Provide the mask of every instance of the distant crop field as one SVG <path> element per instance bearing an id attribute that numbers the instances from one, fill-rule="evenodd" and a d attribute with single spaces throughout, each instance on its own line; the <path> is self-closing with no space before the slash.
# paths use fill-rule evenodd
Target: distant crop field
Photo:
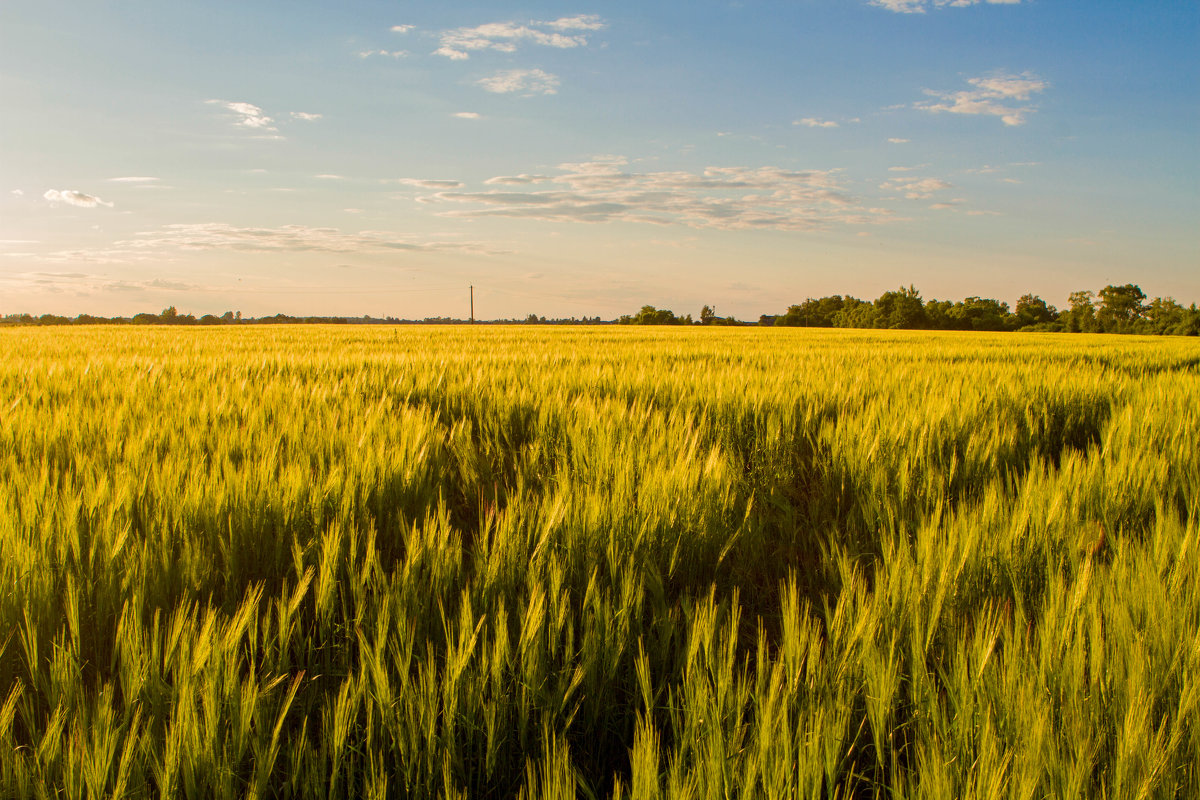
<path id="1" fill-rule="evenodd" d="M 1200 344 L 1183 339 L 742 329 L 297 327 L 0 329 L 0 795 L 7 797 L 789 797 L 987 798 L 1200 797 Z"/>

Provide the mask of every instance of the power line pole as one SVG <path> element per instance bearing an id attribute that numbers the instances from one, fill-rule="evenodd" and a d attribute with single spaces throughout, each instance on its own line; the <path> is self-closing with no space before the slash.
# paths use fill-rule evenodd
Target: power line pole
<path id="1" fill-rule="evenodd" d="M 473 290 L 473 285 L 470 285 L 470 323 L 474 323 L 474 313 Z"/>

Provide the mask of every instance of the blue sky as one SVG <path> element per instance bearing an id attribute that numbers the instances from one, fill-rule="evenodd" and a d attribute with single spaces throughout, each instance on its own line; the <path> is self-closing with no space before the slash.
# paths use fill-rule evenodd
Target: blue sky
<path id="1" fill-rule="evenodd" d="M 916 284 L 926 298 L 995 297 L 1010 302 L 1029 291 L 1061 306 L 1073 290 L 1135 281 L 1150 295 L 1200 302 L 1200 4 L 1193 2 L 894 0 L 794 0 L 787 2 L 598 3 L 208 2 L 4 0 L 0 13 L 0 312 L 125 314 L 171 306 L 193 312 L 465 316 L 466 286 L 474 284 L 479 317 L 618 315 L 647 303 L 695 314 L 702 303 L 746 319 L 833 292 L 871 298 L 900 285 Z"/>

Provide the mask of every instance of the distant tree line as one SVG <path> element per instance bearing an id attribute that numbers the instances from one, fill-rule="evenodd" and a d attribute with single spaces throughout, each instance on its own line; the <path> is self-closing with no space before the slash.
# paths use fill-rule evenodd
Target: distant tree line
<path id="1" fill-rule="evenodd" d="M 623 315 L 618 318 L 618 324 L 627 325 L 689 325 L 693 324 L 690 314 L 680 317 L 675 315 L 671 310 L 659 309 L 651 305 L 644 305 L 636 315 Z"/>
<path id="2" fill-rule="evenodd" d="M 427 317 L 420 319 L 406 319 L 389 316 L 380 318 L 367 315 L 360 317 L 296 316 L 281 314 L 256 318 L 242 316 L 241 311 L 227 311 L 221 315 L 206 314 L 198 318 L 191 314 L 181 314 L 172 305 L 158 314 L 141 313 L 128 317 L 103 317 L 85 314 L 72 317 L 50 314 L 36 316 L 29 314 L 9 314 L 0 318 L 0 325 L 241 325 L 264 324 L 373 324 L 377 325 L 414 324 L 470 324 L 470 320 L 439 316 Z M 522 319 L 477 320 L 475 324 L 518 324 L 581 325 L 612 324 L 597 317 L 546 318 L 531 314 Z"/>
<path id="3" fill-rule="evenodd" d="M 198 318 L 191 314 L 180 314 L 173 305 L 158 314 L 139 313 L 129 317 L 103 317 L 86 314 L 71 317 L 49 314 L 35 316 L 28 314 L 10 314 L 0 318 L 0 324 L 13 325 L 173 325 L 181 326 L 200 325 L 298 324 L 343 324 L 352 321 L 344 317 L 296 316 L 280 314 L 256 318 L 244 318 L 239 311 L 227 311 L 221 315 L 206 314 Z"/>
<path id="4" fill-rule="evenodd" d="M 812 297 L 780 314 L 762 314 L 757 324 L 799 327 L 874 327 L 882 329 L 953 331 L 1051 331 L 1101 333 L 1152 333 L 1175 336 L 1200 336 L 1200 309 L 1195 304 L 1185 307 L 1170 297 L 1155 297 L 1149 303 L 1139 285 L 1131 284 L 1107 285 L 1097 293 L 1089 290 L 1074 291 L 1068 298 L 1071 307 L 1060 311 L 1037 295 L 1022 295 L 1012 310 L 1006 302 L 976 296 L 955 302 L 947 300 L 924 300 L 915 286 L 885 292 L 874 301 L 845 296 Z M 622 315 L 616 322 L 623 325 L 692 325 L 691 313 L 680 317 L 667 309 L 644 305 L 639 313 Z M 711 306 L 701 308 L 699 325 L 748 325 L 731 317 L 719 318 Z"/>
<path id="5" fill-rule="evenodd" d="M 1034 294 L 1023 295 L 1012 310 L 1006 302 L 973 296 L 957 302 L 933 300 L 924 301 L 914 285 L 886 292 L 874 301 L 839 295 L 806 299 L 802 304 L 790 306 L 785 314 L 760 316 L 758 324 L 768 326 L 934 330 L 1092 332 L 1173 335 L 1200 335 L 1200 311 L 1194 303 L 1186 308 L 1171 298 L 1156 297 L 1148 302 L 1145 293 L 1135 284 L 1105 286 L 1098 294 L 1086 289 L 1069 294 L 1069 308 L 1061 311 Z M 697 323 L 689 315 L 677 316 L 671 311 L 646 304 L 637 314 L 621 316 L 616 322 L 631 325 L 748 325 L 731 317 L 721 318 L 706 304 Z"/>
<path id="6" fill-rule="evenodd" d="M 1156 297 L 1149 301 L 1138 285 L 1106 286 L 1097 293 L 1085 289 L 1069 294 L 1069 308 L 1060 311 L 1036 295 L 1024 294 L 1012 310 L 1006 302 L 973 296 L 960 301 L 924 300 L 914 285 L 886 292 L 874 301 L 839 295 L 805 299 L 804 303 L 789 306 L 785 314 L 760 316 L 757 324 L 767 326 L 948 330 L 1093 332 L 1200 336 L 1200 310 L 1195 303 L 1185 307 L 1171 298 Z M 446 317 L 427 317 L 418 321 L 398 318 L 298 316 L 278 315 L 244 319 L 240 311 L 227 311 L 220 316 L 180 314 L 173 305 L 158 314 L 140 313 L 130 317 L 113 317 L 10 314 L 0 318 L 0 325 L 86 325 L 107 324 L 168 325 L 318 324 L 468 324 L 468 320 Z M 619 316 L 617 325 L 749 325 L 732 317 L 719 317 L 712 306 L 703 305 L 698 320 L 647 304 L 635 314 Z M 480 324 L 512 324 L 583 325 L 610 324 L 598 317 L 548 319 L 531 313 L 524 319 L 476 321 Z"/>
<path id="7" fill-rule="evenodd" d="M 1061 311 L 1033 294 L 1023 295 L 1011 311 L 1007 303 L 988 298 L 970 297 L 958 302 L 932 300 L 924 301 L 914 286 L 886 292 L 874 301 L 836 295 L 816 299 L 810 298 L 798 305 L 791 305 L 785 314 L 760 317 L 759 325 L 858 328 L 999 331 L 1045 331 L 1183 335 L 1200 335 L 1200 312 L 1195 303 L 1186 308 L 1171 298 L 1157 297 L 1147 303 L 1145 293 L 1133 283 L 1120 286 L 1108 285 L 1097 294 L 1088 290 L 1073 292 L 1068 299 L 1070 307 Z"/>
<path id="8" fill-rule="evenodd" d="M 522 322 L 526 324 L 559 325 L 587 325 L 608 324 L 598 316 L 592 317 L 585 316 L 581 318 L 577 318 L 573 316 L 569 318 L 549 318 L 531 313 L 522 320 L 498 320 L 499 323 L 510 323 Z"/>
<path id="9" fill-rule="evenodd" d="M 703 305 L 698 322 L 694 322 L 690 314 L 682 316 L 676 316 L 672 311 L 665 309 L 658 309 L 651 305 L 645 305 L 636 315 L 623 315 L 618 318 L 617 323 L 625 325 L 691 325 L 695 324 L 708 325 L 742 325 L 746 324 L 733 317 L 717 317 L 713 308 L 707 305 Z"/>

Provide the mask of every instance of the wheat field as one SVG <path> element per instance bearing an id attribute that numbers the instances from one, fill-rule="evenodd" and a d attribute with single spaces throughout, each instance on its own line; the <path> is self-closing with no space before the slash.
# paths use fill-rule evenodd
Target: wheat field
<path id="1" fill-rule="evenodd" d="M 1065 798 L 1200 798 L 1200 348 L 1192 341 L 1131 337 L 736 329 L 236 326 L 204 329 L 0 329 L 0 794 L 6 797 Z"/>

